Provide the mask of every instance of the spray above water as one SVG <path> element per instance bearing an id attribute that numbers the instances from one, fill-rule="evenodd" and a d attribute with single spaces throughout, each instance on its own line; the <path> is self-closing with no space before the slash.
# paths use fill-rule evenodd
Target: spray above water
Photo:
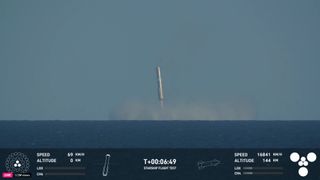
<path id="1" fill-rule="evenodd" d="M 166 103 L 165 108 L 161 109 L 153 103 L 149 103 L 137 101 L 125 103 L 113 110 L 109 115 L 109 119 L 116 120 L 252 120 L 256 118 L 255 111 L 251 103 L 239 101 L 229 102 L 218 102 L 214 103 L 202 102 L 178 102 Z"/>

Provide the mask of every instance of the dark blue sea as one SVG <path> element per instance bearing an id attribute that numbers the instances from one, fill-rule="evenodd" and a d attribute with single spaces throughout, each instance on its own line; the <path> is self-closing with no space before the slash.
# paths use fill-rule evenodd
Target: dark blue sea
<path id="1" fill-rule="evenodd" d="M 75 121 L 0 121 L 0 148 L 320 148 L 320 121 L 123 121 L 119 120 L 115 121 Z"/>

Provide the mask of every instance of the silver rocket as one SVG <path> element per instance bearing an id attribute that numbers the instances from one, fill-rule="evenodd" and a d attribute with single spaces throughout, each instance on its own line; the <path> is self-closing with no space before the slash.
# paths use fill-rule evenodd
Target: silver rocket
<path id="1" fill-rule="evenodd" d="M 158 66 L 156 67 L 156 71 L 158 82 L 158 92 L 160 104 L 161 108 L 163 108 L 164 104 L 163 102 L 164 100 L 163 88 L 161 74 L 160 66 Z"/>

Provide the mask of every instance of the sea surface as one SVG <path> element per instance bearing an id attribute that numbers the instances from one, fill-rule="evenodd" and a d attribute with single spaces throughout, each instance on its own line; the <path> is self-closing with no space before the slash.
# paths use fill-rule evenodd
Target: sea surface
<path id="1" fill-rule="evenodd" d="M 320 148 L 320 121 L 124 121 L 120 120 L 114 121 L 93 121 L 89 120 L 85 121 L 40 121 L 26 121 L 0 121 L 0 148 Z"/>

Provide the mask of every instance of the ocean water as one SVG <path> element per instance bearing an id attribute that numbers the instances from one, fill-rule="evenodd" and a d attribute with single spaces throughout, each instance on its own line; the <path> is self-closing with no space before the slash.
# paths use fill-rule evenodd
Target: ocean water
<path id="1" fill-rule="evenodd" d="M 320 148 L 320 121 L 123 121 L 119 120 L 115 121 L 75 121 L 0 121 L 0 148 Z"/>

